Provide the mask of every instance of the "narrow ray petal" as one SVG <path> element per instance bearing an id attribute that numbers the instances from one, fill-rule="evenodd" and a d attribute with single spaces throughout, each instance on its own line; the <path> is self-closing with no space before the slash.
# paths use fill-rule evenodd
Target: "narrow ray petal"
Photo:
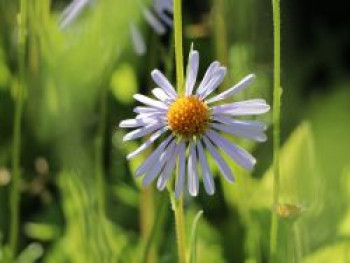
<path id="1" fill-rule="evenodd" d="M 201 94 L 198 95 L 203 99 L 204 99 L 217 89 L 219 86 L 223 81 L 227 71 L 228 70 L 224 67 L 220 67 L 220 68 L 212 78 L 207 85 L 203 90 Z"/>
<path id="2" fill-rule="evenodd" d="M 172 26 L 173 22 L 172 17 L 173 5 L 173 1 L 171 0 L 157 0 L 154 2 L 154 6 L 156 14 L 157 14 L 162 21 L 170 27 Z"/>
<path id="3" fill-rule="evenodd" d="M 159 161 L 160 156 L 163 152 L 165 148 L 173 138 L 173 136 L 171 133 L 157 148 L 156 150 L 152 152 L 150 156 L 139 166 L 135 173 L 135 174 L 136 177 L 140 176 L 148 171 L 155 163 L 155 162 Z"/>
<path id="4" fill-rule="evenodd" d="M 198 194 L 199 182 L 197 166 L 197 160 L 196 149 L 192 141 L 190 144 L 190 149 L 188 161 L 188 186 L 189 192 L 191 196 L 197 196 Z"/>
<path id="5" fill-rule="evenodd" d="M 152 78 L 156 84 L 166 92 L 170 98 L 174 99 L 178 97 L 177 94 L 167 78 L 157 69 L 156 69 L 151 72 L 151 74 Z"/>
<path id="6" fill-rule="evenodd" d="M 74 0 L 62 13 L 62 14 L 60 17 L 59 27 L 62 29 L 64 29 L 72 23 L 80 14 L 89 3 L 89 0 Z"/>
<path id="7" fill-rule="evenodd" d="M 149 125 L 138 129 L 128 133 L 123 137 L 123 141 L 127 141 L 142 137 L 153 132 L 158 129 L 164 125 L 161 123 L 153 123 Z"/>
<path id="8" fill-rule="evenodd" d="M 179 150 L 180 149 L 179 144 L 177 144 L 172 154 L 159 177 L 157 182 L 157 186 L 158 190 L 163 191 L 168 181 L 172 174 L 173 174 L 177 159 Z"/>
<path id="9" fill-rule="evenodd" d="M 213 195 L 215 191 L 215 187 L 213 177 L 208 164 L 207 160 L 205 156 L 203 146 L 199 139 L 197 142 L 197 148 L 199 159 L 199 161 L 201 165 L 202 175 L 205 189 L 208 195 Z"/>
<path id="10" fill-rule="evenodd" d="M 127 159 L 131 159 L 135 157 L 152 145 L 162 134 L 168 130 L 168 128 L 167 127 L 163 127 L 165 128 L 159 130 L 150 136 L 150 138 L 138 148 L 134 151 L 132 153 L 128 154 Z"/>
<path id="11" fill-rule="evenodd" d="M 159 13 L 158 15 L 159 17 L 167 26 L 172 27 L 173 24 L 173 20 L 166 14 L 162 12 L 163 13 Z"/>
<path id="12" fill-rule="evenodd" d="M 255 75 L 253 74 L 251 74 L 247 76 L 238 83 L 231 88 L 206 101 L 208 104 L 211 103 L 228 98 L 236 94 L 248 86 L 254 81 L 255 77 Z"/>
<path id="13" fill-rule="evenodd" d="M 213 114 L 217 115 L 219 114 L 236 116 L 251 115 L 258 115 L 263 114 L 269 111 L 270 110 L 270 106 L 266 103 L 266 101 L 258 99 L 259 100 L 252 100 L 237 102 L 212 107 Z"/>
<path id="14" fill-rule="evenodd" d="M 174 150 L 176 143 L 174 139 L 169 145 L 167 148 L 161 155 L 158 162 L 155 164 L 154 165 L 147 173 L 143 179 L 143 182 L 144 186 L 147 186 L 154 181 L 159 174 L 163 168 L 166 162 L 168 161 L 172 154 Z"/>
<path id="15" fill-rule="evenodd" d="M 64 19 L 69 13 L 71 13 L 74 8 L 77 4 L 77 3 L 82 2 L 86 2 L 86 0 L 72 0 L 64 9 L 61 13 L 59 17 L 59 19 L 60 21 Z"/>
<path id="16" fill-rule="evenodd" d="M 130 26 L 130 32 L 133 45 L 135 52 L 137 55 L 142 56 L 146 53 L 147 49 L 144 39 L 138 27 L 133 23 L 131 23 Z"/>
<path id="17" fill-rule="evenodd" d="M 156 10 L 157 9 L 159 11 L 166 11 L 172 13 L 173 11 L 173 0 L 154 0 L 154 5 Z"/>
<path id="18" fill-rule="evenodd" d="M 162 111 L 158 111 L 160 112 L 147 113 L 143 113 L 139 114 L 134 118 L 137 119 L 153 119 L 157 120 L 159 119 L 161 120 L 166 119 L 166 113 Z"/>
<path id="19" fill-rule="evenodd" d="M 175 197 L 178 199 L 183 189 L 185 180 L 186 164 L 186 147 L 184 142 L 182 142 L 180 143 L 179 156 L 179 163 L 178 174 L 175 192 Z"/>
<path id="20" fill-rule="evenodd" d="M 149 9 L 145 8 L 143 10 L 143 14 L 146 20 L 149 24 L 154 30 L 157 34 L 162 35 L 166 33 L 166 28 L 158 19 Z"/>
<path id="21" fill-rule="evenodd" d="M 168 109 L 167 105 L 160 101 L 155 100 L 143 95 L 139 94 L 136 94 L 132 97 L 134 97 L 134 99 L 146 105 L 157 108 L 161 109 L 166 110 Z"/>
<path id="22" fill-rule="evenodd" d="M 220 67 L 220 63 L 217 61 L 215 61 L 211 63 L 206 72 L 203 78 L 203 79 L 198 87 L 197 92 L 196 90 L 196 95 L 199 95 L 206 86 L 210 80 L 212 76 Z"/>
<path id="23" fill-rule="evenodd" d="M 163 89 L 159 88 L 155 88 L 153 89 L 152 90 L 152 94 L 159 100 L 165 103 L 166 104 L 168 104 L 172 102 L 174 100 L 168 96 Z"/>
<path id="24" fill-rule="evenodd" d="M 221 123 L 227 125 L 238 125 L 242 127 L 242 128 L 253 129 L 261 131 L 265 131 L 267 129 L 267 125 L 259 121 L 253 120 L 243 120 L 231 119 L 233 118 L 217 115 L 212 116 L 212 118 L 213 120 Z"/>
<path id="25" fill-rule="evenodd" d="M 198 51 L 194 50 L 190 52 L 189 59 L 187 70 L 186 83 L 186 89 L 185 93 L 187 97 L 188 96 L 192 94 L 193 88 L 195 84 L 197 76 L 199 64 L 199 55 Z"/>
<path id="26" fill-rule="evenodd" d="M 265 142 L 267 139 L 266 135 L 261 131 L 259 130 L 252 129 L 248 129 L 239 125 L 233 125 L 225 126 L 227 125 L 213 123 L 210 126 L 215 129 L 221 131 L 225 132 L 232 135 L 237 136 L 243 137 L 245 138 L 254 140 L 260 142 Z"/>
<path id="27" fill-rule="evenodd" d="M 230 182 L 234 182 L 235 180 L 230 168 L 229 167 L 225 161 L 218 152 L 212 144 L 209 139 L 206 138 L 206 136 L 204 136 L 203 139 L 206 146 L 212 156 L 215 160 L 219 168 L 219 169 L 226 179 Z"/>
<path id="28" fill-rule="evenodd" d="M 206 135 L 219 147 L 224 151 L 241 166 L 245 169 L 247 170 L 251 170 L 254 166 L 256 163 L 256 159 L 249 153 L 243 149 L 236 145 L 228 141 L 228 140 L 221 136 L 217 133 L 211 130 L 207 131 Z"/>
<path id="29" fill-rule="evenodd" d="M 148 125 L 157 121 L 158 120 L 153 119 L 149 119 L 146 118 L 142 119 L 129 119 L 121 121 L 119 125 L 120 128 L 133 128 L 140 127 Z"/>
<path id="30" fill-rule="evenodd" d="M 138 106 L 136 107 L 135 107 L 133 111 L 136 113 L 142 114 L 145 113 L 155 113 L 164 112 L 164 113 L 168 111 L 164 109 L 155 108 L 146 106 L 145 107 L 143 106 Z"/>

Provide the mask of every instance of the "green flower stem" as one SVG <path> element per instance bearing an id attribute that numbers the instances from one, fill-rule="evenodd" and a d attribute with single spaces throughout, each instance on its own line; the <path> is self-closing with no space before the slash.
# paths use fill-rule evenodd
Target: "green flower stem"
<path id="1" fill-rule="evenodd" d="M 19 219 L 20 188 L 19 190 L 20 178 L 20 161 L 21 139 L 21 124 L 23 112 L 23 97 L 25 82 L 25 57 L 26 35 L 27 9 L 27 5 L 26 0 L 19 0 L 19 14 L 17 18 L 18 28 L 18 48 L 17 52 L 18 66 L 19 71 L 18 76 L 18 82 L 16 88 L 15 107 L 15 111 L 13 127 L 13 134 L 12 165 L 12 184 L 10 196 L 10 215 L 11 219 L 10 232 L 10 248 L 13 259 L 16 255 L 18 239 Z"/>
<path id="2" fill-rule="evenodd" d="M 175 46 L 176 69 L 177 85 L 177 90 L 179 95 L 184 95 L 184 77 L 183 54 L 182 31 L 182 5 L 181 0 L 174 0 L 174 24 Z M 178 246 L 178 263 L 186 263 L 186 256 L 185 233 L 183 201 L 182 195 L 176 203 L 173 206 L 175 217 L 175 223 L 176 231 Z M 170 192 L 170 196 L 174 193 Z M 172 196 L 169 197 L 173 198 Z"/>
<path id="3" fill-rule="evenodd" d="M 274 208 L 279 202 L 280 178 L 279 156 L 280 148 L 280 123 L 281 93 L 281 84 L 280 73 L 281 69 L 280 54 L 280 44 L 281 40 L 280 33 L 280 0 L 272 0 L 273 18 L 274 44 L 274 77 L 273 100 L 273 123 L 274 127 L 273 132 L 273 169 L 274 173 L 273 186 L 273 200 L 272 217 L 270 239 L 270 261 L 273 262 L 276 256 L 277 248 L 278 224 L 278 218 Z"/>
<path id="4" fill-rule="evenodd" d="M 174 0 L 174 23 L 175 45 L 175 50 L 176 66 L 177 88 L 177 90 L 180 95 L 184 94 L 184 75 L 183 56 L 183 52 L 182 31 L 182 5 L 181 0 Z"/>
<path id="5" fill-rule="evenodd" d="M 179 199 L 175 204 L 174 209 L 175 219 L 176 233 L 178 245 L 178 262 L 181 263 L 185 263 L 186 261 L 186 254 L 185 235 L 185 231 L 183 202 L 183 198 L 181 195 Z"/>
<path id="6" fill-rule="evenodd" d="M 225 22 L 224 17 L 225 19 L 224 13 L 225 15 L 225 1 L 223 0 L 214 0 L 213 3 L 214 4 L 213 13 L 215 32 L 214 31 L 215 42 L 215 46 L 216 50 L 217 58 L 223 65 L 228 66 L 228 58 L 227 35 L 227 31 Z M 227 86 L 228 88 L 227 78 L 225 78 L 223 84 L 218 88 L 222 91 L 226 90 Z"/>

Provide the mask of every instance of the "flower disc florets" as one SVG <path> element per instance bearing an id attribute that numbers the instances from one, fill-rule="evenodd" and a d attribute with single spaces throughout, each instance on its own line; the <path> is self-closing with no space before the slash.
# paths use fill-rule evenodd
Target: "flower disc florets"
<path id="1" fill-rule="evenodd" d="M 190 137 L 203 134 L 206 130 L 208 125 L 209 117 L 209 111 L 207 105 L 201 100 L 195 96 L 191 96 L 187 97 L 181 97 L 174 101 L 170 106 L 167 115 L 168 124 L 170 128 L 174 133 L 184 137 Z"/>

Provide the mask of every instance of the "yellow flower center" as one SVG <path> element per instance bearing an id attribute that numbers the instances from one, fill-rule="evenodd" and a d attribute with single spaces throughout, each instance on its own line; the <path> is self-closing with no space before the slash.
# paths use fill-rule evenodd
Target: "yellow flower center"
<path id="1" fill-rule="evenodd" d="M 177 134 L 182 136 L 189 137 L 196 135 L 200 135 L 204 133 L 207 127 L 209 119 L 209 111 L 207 105 L 201 100 L 195 96 L 190 96 L 188 97 L 183 97 L 179 98 L 170 105 L 167 115 L 168 124 L 173 132 Z"/>

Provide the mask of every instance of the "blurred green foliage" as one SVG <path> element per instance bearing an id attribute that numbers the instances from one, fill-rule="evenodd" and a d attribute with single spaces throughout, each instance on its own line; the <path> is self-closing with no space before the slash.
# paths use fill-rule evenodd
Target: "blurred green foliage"
<path id="1" fill-rule="evenodd" d="M 148 94 L 153 86 L 148 79 L 152 67 L 169 68 L 169 78 L 174 81 L 174 73 L 171 66 L 171 33 L 162 37 L 156 36 L 142 18 L 140 1 L 96 0 L 67 29 L 59 30 L 57 18 L 69 1 L 28 0 L 28 16 L 24 110 L 21 156 L 21 190 L 19 250 L 15 262 L 177 262 L 173 213 L 167 193 L 159 193 L 152 188 L 145 190 L 132 174 L 148 153 L 129 163 L 125 162 L 125 154 L 138 146 L 140 142 L 124 144 L 122 140 L 123 132 L 116 128 L 119 120 L 132 117 L 133 94 L 139 92 Z M 324 48 L 317 49 L 306 60 L 289 46 L 298 35 L 287 30 L 291 26 L 287 12 L 283 8 L 282 19 L 286 19 L 285 44 L 283 51 L 283 125 L 281 161 L 281 205 L 272 208 L 271 140 L 261 145 L 235 138 L 239 144 L 252 151 L 258 160 L 257 168 L 250 175 L 228 160 L 236 176 L 236 182 L 232 184 L 225 183 L 212 160 L 210 165 L 214 172 L 218 192 L 212 197 L 206 196 L 202 188 L 199 198 L 185 198 L 187 244 L 195 254 L 196 262 L 268 262 L 270 220 L 272 209 L 280 215 L 278 258 L 280 262 L 350 262 L 350 150 L 349 143 L 350 81 L 348 77 L 339 78 L 337 65 L 329 69 L 331 77 L 328 91 L 308 88 L 310 77 L 319 65 L 315 62 L 324 58 Z M 227 85 L 231 85 L 248 73 L 255 72 L 258 80 L 248 89 L 233 99 L 261 97 L 271 100 L 272 54 L 270 1 L 241 1 L 225 0 L 223 14 L 227 29 L 227 61 L 229 69 Z M 11 189 L 11 157 L 13 136 L 14 100 L 17 91 L 18 66 L 16 60 L 16 16 L 18 8 L 16 1 L 2 0 L 0 6 L 0 262 L 10 262 L 9 239 L 9 193 Z M 184 23 L 186 35 L 184 47 L 186 53 L 192 41 L 201 54 L 200 77 L 212 59 L 216 59 L 212 1 L 184 1 Z M 133 52 L 129 31 L 130 22 L 138 23 L 149 47 L 147 55 L 138 58 Z M 202 209 L 204 214 L 194 223 L 195 218 Z M 271 124 L 271 115 L 266 115 L 264 121 Z"/>

